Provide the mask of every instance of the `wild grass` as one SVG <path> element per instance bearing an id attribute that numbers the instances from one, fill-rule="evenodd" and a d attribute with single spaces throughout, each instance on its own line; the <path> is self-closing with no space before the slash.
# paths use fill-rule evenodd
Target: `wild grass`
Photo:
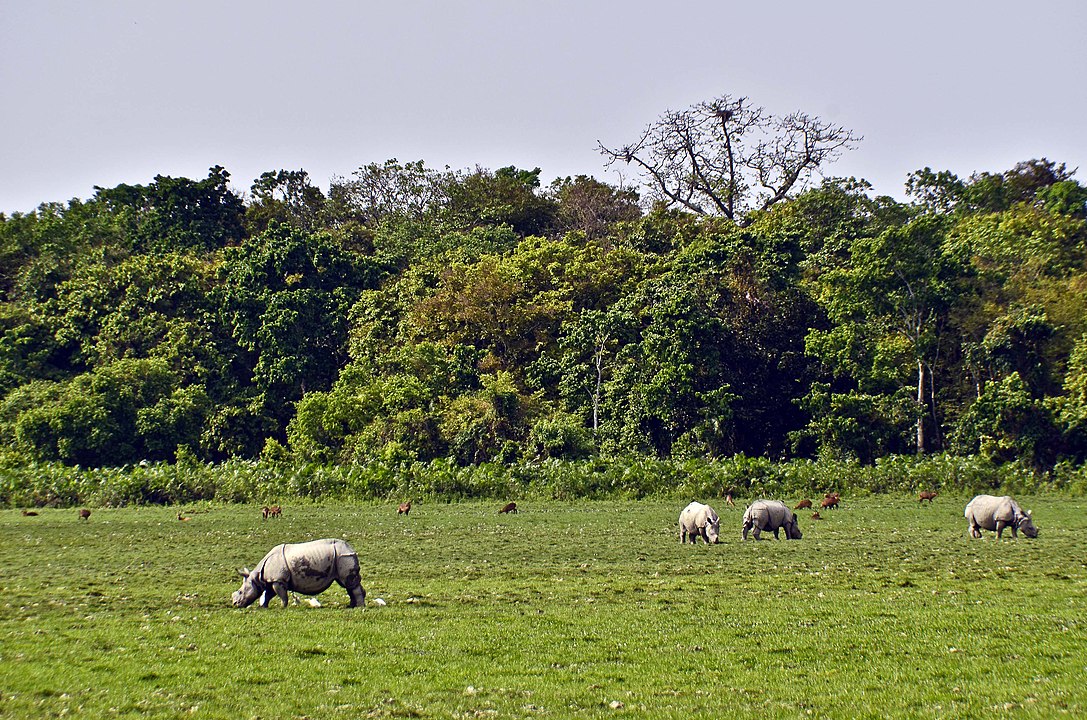
<path id="1" fill-rule="evenodd" d="M 1087 522 L 1082 501 L 1045 496 L 1021 498 L 1042 531 L 1036 540 L 969 539 L 961 512 L 967 498 L 940 495 L 932 508 L 900 495 L 848 496 L 820 522 L 800 514 L 804 539 L 792 542 L 739 542 L 741 509 L 714 502 L 722 516 L 722 544 L 681 546 L 674 523 L 684 501 L 520 501 L 522 513 L 498 516 L 496 502 L 416 503 L 408 517 L 396 515 L 395 504 L 285 504 L 282 520 L 262 520 L 255 505 L 209 505 L 94 510 L 86 522 L 72 510 L 43 510 L 35 517 L 0 511 L 0 717 L 298 718 L 633 717 L 1071 717 L 1087 715 Z M 254 564 L 273 544 L 319 537 L 345 537 L 358 549 L 370 604 L 364 611 L 349 610 L 347 593 L 335 586 L 319 597 L 324 606 L 233 610 L 228 596 L 239 584 L 235 568 Z"/>

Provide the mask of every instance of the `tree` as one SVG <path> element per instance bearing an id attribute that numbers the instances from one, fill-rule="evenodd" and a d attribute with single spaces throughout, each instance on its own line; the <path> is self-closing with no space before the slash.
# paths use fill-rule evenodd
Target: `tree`
<path id="1" fill-rule="evenodd" d="M 556 206 L 553 200 L 538 192 L 540 185 L 540 168 L 524 170 L 509 166 L 493 171 L 481 168 L 463 176 L 459 176 L 448 184 L 448 203 L 442 216 L 452 229 L 467 229 L 472 227 L 509 224 L 517 234 L 522 236 L 542 234 L 553 225 Z"/>
<path id="2" fill-rule="evenodd" d="M 419 220 L 433 215 L 448 202 L 448 187 L 455 176 L 450 170 L 438 171 L 427 168 L 421 160 L 402 164 L 394 158 L 381 164 L 373 163 L 361 167 L 353 173 L 353 180 L 335 179 L 331 184 L 329 196 L 339 215 L 352 218 L 367 225 L 371 225 L 387 218 L 396 218 L 404 220 Z"/>
<path id="3" fill-rule="evenodd" d="M 264 397 L 266 414 L 285 424 L 291 405 L 308 390 L 328 390 L 347 359 L 347 314 L 360 292 L 372 279 L 361 272 L 352 255 L 336 245 L 326 233 L 310 234 L 275 223 L 269 230 L 241 246 L 226 251 L 219 272 L 220 313 L 241 351 L 236 362 L 249 367 L 253 384 Z"/>
<path id="4" fill-rule="evenodd" d="M 310 232 L 318 231 L 325 199 L 320 189 L 312 185 L 307 172 L 301 169 L 296 171 L 281 170 L 265 172 L 252 184 L 250 191 L 253 198 L 246 211 L 246 220 L 253 235 L 259 234 L 268 228 L 271 222 L 276 221 Z"/>
<path id="5" fill-rule="evenodd" d="M 941 340 L 964 270 L 959 260 L 945 245 L 946 222 L 932 214 L 886 230 L 875 237 L 862 237 L 853 241 L 848 261 L 822 274 L 817 281 L 817 296 L 836 328 L 809 331 L 808 351 L 820 359 L 839 376 L 853 374 L 861 392 L 876 390 L 895 392 L 885 386 L 897 376 L 903 380 L 912 373 L 906 368 L 912 366 L 916 383 L 916 449 L 919 454 L 926 450 L 925 409 L 930 411 L 937 429 L 935 373 L 942 345 Z"/>
<path id="6" fill-rule="evenodd" d="M 647 127 L 636 142 L 615 149 L 598 142 L 599 149 L 610 165 L 619 161 L 638 167 L 657 199 L 671 205 L 679 205 L 694 213 L 720 215 L 747 225 L 752 211 L 766 209 L 780 201 L 844 151 L 853 147 L 861 138 L 849 130 L 799 111 L 777 117 L 751 104 L 747 98 L 724 95 L 680 111 L 669 111 Z"/>
<path id="7" fill-rule="evenodd" d="M 1020 203 L 1034 204 L 1037 199 L 1047 206 L 1052 203 L 1072 214 L 1083 209 L 1084 194 L 1075 192 L 1079 185 L 1070 179 L 1075 171 L 1069 171 L 1064 163 L 1058 164 L 1043 158 L 1021 162 L 1004 173 L 975 173 L 965 182 L 948 171 L 937 172 L 928 167 L 910 174 L 906 183 L 907 193 L 922 207 L 930 212 L 945 214 L 953 212 L 994 213 L 1007 210 Z"/>
<path id="8" fill-rule="evenodd" d="M 989 384 L 980 396 L 958 420 L 950 436 L 952 450 L 962 454 L 980 454 L 990 460 L 1001 462 L 1020 460 L 1039 466 L 1050 459 L 1047 446 L 1058 433 L 1051 413 L 1045 404 L 1034 398 L 1016 371 L 1000 381 Z"/>
<path id="9" fill-rule="evenodd" d="M 1064 380 L 1064 395 L 1050 399 L 1050 406 L 1063 434 L 1064 453 L 1075 461 L 1081 463 L 1087 460 L 1087 333 L 1078 339 L 1068 360 L 1068 370 Z"/>
<path id="10" fill-rule="evenodd" d="M 243 220 L 245 212 L 243 201 L 228 187 L 230 174 L 220 166 L 210 168 L 208 178 L 200 181 L 158 175 L 148 186 L 123 184 L 111 189 L 96 187 L 95 204 L 105 212 L 117 215 L 121 219 L 133 249 L 140 251 L 154 251 L 186 249 L 204 250 L 221 248 L 239 242 L 245 235 Z"/>
<path id="11" fill-rule="evenodd" d="M 589 240 L 606 236 L 616 222 L 637 220 L 641 215 L 636 190 L 616 188 L 590 177 L 581 175 L 574 178 L 556 179 L 551 186 L 551 193 L 557 203 L 556 224 L 558 231 L 582 231 Z"/>
<path id="12" fill-rule="evenodd" d="M 31 459 L 94 466 L 133 463 L 142 460 L 172 460 L 179 445 L 197 446 L 210 403 L 201 385 L 180 388 L 177 376 L 162 359 L 123 359 L 104 365 L 66 381 L 56 382 L 37 380 L 22 386 L 8 395 L 0 406 L 0 432 L 14 449 Z"/>

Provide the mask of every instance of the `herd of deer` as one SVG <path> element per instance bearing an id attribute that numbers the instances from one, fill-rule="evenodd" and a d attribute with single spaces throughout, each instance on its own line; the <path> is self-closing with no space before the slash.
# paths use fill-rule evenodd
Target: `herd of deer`
<path id="1" fill-rule="evenodd" d="M 825 510 L 839 507 L 841 499 L 839 491 L 826 493 L 820 503 L 820 509 Z M 262 519 L 277 518 L 282 518 L 282 508 L 278 505 L 261 507 Z M 918 497 L 919 504 L 927 500 L 931 504 L 937 496 L 938 492 L 930 491 L 921 491 Z M 412 507 L 412 500 L 398 504 L 397 515 L 408 515 Z M 519 512 L 516 502 L 509 502 L 497 511 L 501 514 Z M 794 508 L 795 510 L 804 509 L 813 509 L 813 502 L 809 499 L 803 499 Z M 81 520 L 88 521 L 91 514 L 90 509 L 83 508 L 78 511 L 78 516 Z M 38 512 L 31 510 L 22 509 L 22 516 L 37 516 Z M 188 521 L 192 518 L 178 513 L 177 520 L 184 522 Z M 812 513 L 811 518 L 815 520 L 823 519 L 817 510 Z M 730 492 L 726 500 L 729 505 L 734 505 Z"/>

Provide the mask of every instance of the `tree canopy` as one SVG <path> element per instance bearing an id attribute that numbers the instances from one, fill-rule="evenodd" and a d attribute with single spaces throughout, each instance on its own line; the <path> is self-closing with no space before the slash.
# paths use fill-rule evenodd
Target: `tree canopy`
<path id="1" fill-rule="evenodd" d="M 1065 166 L 1042 158 L 964 179 L 925 167 L 908 177 L 909 203 L 874 195 L 863 180 L 830 177 L 813 186 L 804 181 L 859 139 L 850 131 L 802 114 L 774 117 L 743 99 L 724 97 L 661 118 L 636 143 L 604 153 L 648 172 L 648 203 L 635 190 L 583 176 L 545 183 L 538 168 L 450 170 L 394 160 L 368 165 L 320 190 L 303 170 L 273 170 L 256 178 L 245 196 L 230 188 L 226 170 L 214 166 L 203 181 L 159 176 L 151 184 L 97 189 L 95 196 L 0 218 L 0 463 L 55 461 L 88 466 L 194 457 L 211 461 L 268 454 L 305 461 L 348 463 L 442 459 L 464 464 L 610 456 L 717 458 L 733 455 L 849 458 L 871 463 L 889 454 L 954 452 L 1043 467 L 1087 459 L 1087 191 Z"/>

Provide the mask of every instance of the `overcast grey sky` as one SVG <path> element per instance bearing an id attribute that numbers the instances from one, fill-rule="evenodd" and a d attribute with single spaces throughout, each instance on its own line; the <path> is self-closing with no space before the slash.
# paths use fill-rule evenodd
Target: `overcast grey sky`
<path id="1" fill-rule="evenodd" d="M 1022 160 L 1043 157 L 1085 169 L 1076 177 L 1087 183 L 1087 4 L 1082 0 L 881 2 L 870 0 L 727 1 L 451 0 L 285 2 L 281 0 L 154 2 L 147 0 L 0 0 L 0 88 L 0 212 L 30 211 L 41 202 L 91 197 L 95 186 L 150 182 L 156 174 L 203 179 L 212 165 L 224 165 L 242 192 L 265 170 L 303 168 L 320 187 L 370 162 L 424 160 L 430 167 L 541 167 L 544 181 L 582 173 L 615 182 L 596 149 L 598 139 L 616 147 L 636 139 L 641 129 L 667 109 L 680 109 L 725 93 L 745 97 L 777 114 L 799 109 L 852 129 L 866 138 L 827 172 L 867 178 L 878 192 L 900 196 L 908 173 L 925 165 L 967 176 L 976 171 L 1003 171 Z"/>

